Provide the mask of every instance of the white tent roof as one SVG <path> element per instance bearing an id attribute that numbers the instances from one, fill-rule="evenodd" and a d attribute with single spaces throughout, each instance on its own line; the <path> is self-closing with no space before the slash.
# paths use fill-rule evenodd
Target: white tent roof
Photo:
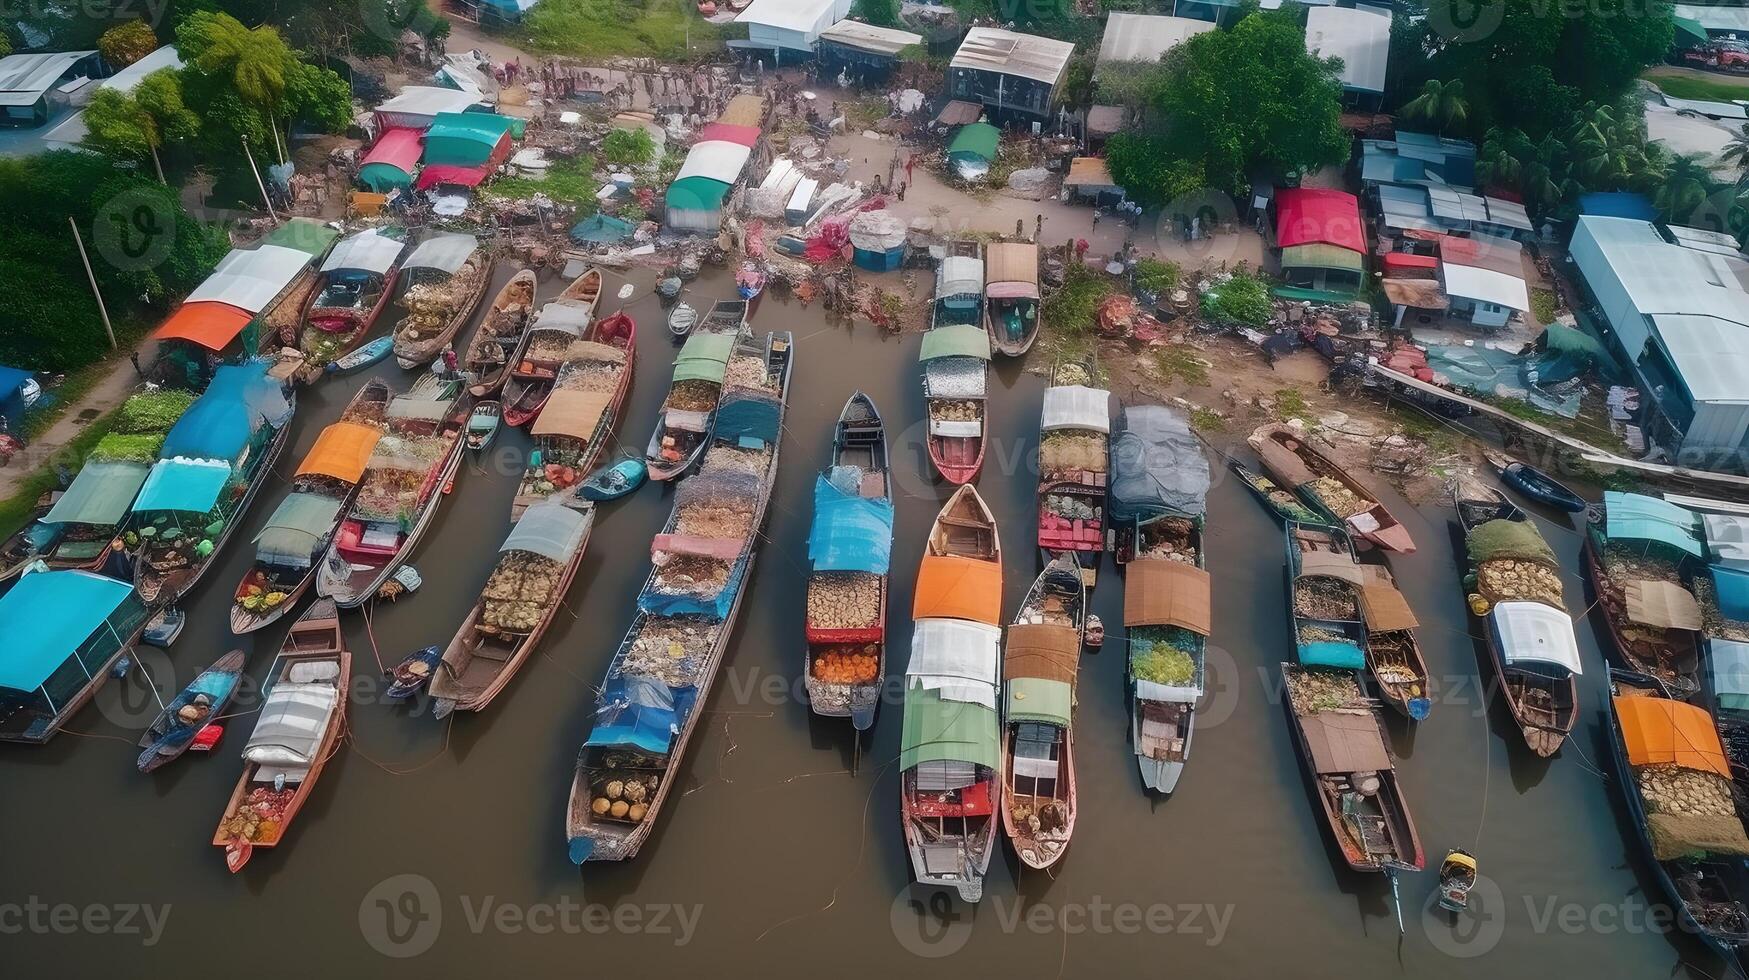
<path id="1" fill-rule="evenodd" d="M 1113 11 L 1109 15 L 1097 58 L 1099 64 L 1124 61 L 1158 61 L 1163 54 L 1192 36 L 1216 29 L 1216 24 L 1207 21 L 1173 16 L 1162 16 Z"/>
<path id="2" fill-rule="evenodd" d="M 1344 64 L 1340 78 L 1344 87 L 1382 94 L 1385 84 L 1392 18 L 1389 12 L 1372 8 L 1319 7 L 1307 10 L 1306 37 L 1307 50 L 1322 57 L 1341 57 Z"/>
<path id="3" fill-rule="evenodd" d="M 984 264 L 982 259 L 973 256 L 949 255 L 943 259 L 938 269 L 937 280 L 937 298 L 982 293 L 984 285 Z"/>
<path id="4" fill-rule="evenodd" d="M 1068 42 L 989 27 L 972 27 L 950 63 L 950 68 L 982 70 L 1026 78 L 1053 85 L 1059 80 L 1074 51 L 1074 45 Z"/>
<path id="5" fill-rule="evenodd" d="M 395 264 L 404 246 L 403 242 L 383 235 L 376 228 L 339 241 L 335 246 L 322 266 L 324 272 L 346 269 L 367 271 L 385 275 Z"/>
<path id="6" fill-rule="evenodd" d="M 818 29 L 822 19 L 827 17 L 836 4 L 836 0 L 754 0 L 749 6 L 735 17 L 734 22 L 805 33 L 810 33 Z"/>
<path id="7" fill-rule="evenodd" d="M 57 84 L 62 74 L 79 61 L 96 53 L 87 49 L 83 51 L 53 52 L 9 55 L 0 59 L 0 105 L 17 106 L 30 106 Z"/>
<path id="8" fill-rule="evenodd" d="M 696 176 L 717 180 L 726 184 L 734 184 L 751 153 L 751 148 L 737 143 L 721 140 L 707 140 L 694 144 L 681 168 L 675 177 L 675 181 Z"/>
<path id="9" fill-rule="evenodd" d="M 822 31 L 819 38 L 876 53 L 894 55 L 905 47 L 923 43 L 923 36 L 912 32 L 877 26 L 851 20 L 843 20 Z"/>
<path id="10" fill-rule="evenodd" d="M 1537 663 L 1565 668 L 1574 674 L 1582 674 L 1582 665 L 1571 619 L 1566 612 L 1536 601 L 1504 601 L 1496 604 L 1490 613 L 1505 661 L 1509 664 Z"/>
<path id="11" fill-rule="evenodd" d="M 1077 385 L 1048 387 L 1044 396 L 1041 431 L 1071 428 L 1092 430 L 1109 434 L 1110 418 L 1110 395 L 1108 391 Z"/>
<path id="12" fill-rule="evenodd" d="M 460 112 L 478 103 L 479 93 L 434 86 L 410 86 L 403 89 L 399 94 L 375 107 L 377 112 L 398 113 L 412 115 L 434 115 L 447 112 Z"/>
<path id="13" fill-rule="evenodd" d="M 429 268 L 452 274 L 459 270 L 479 247 L 479 241 L 472 235 L 461 233 L 445 233 L 428 238 L 416 247 L 403 264 L 405 268 Z"/>
<path id="14" fill-rule="evenodd" d="M 219 301 L 255 314 L 261 312 L 301 273 L 311 260 L 311 255 L 300 250 L 268 244 L 246 250 L 232 250 L 218 265 L 213 273 L 186 298 L 186 302 Z"/>
<path id="15" fill-rule="evenodd" d="M 1530 310 L 1528 291 L 1523 279 L 1493 270 L 1454 264 L 1448 261 L 1442 263 L 1447 295 L 1500 305 L 1523 313 Z"/>
<path id="16" fill-rule="evenodd" d="M 909 686 L 916 684 L 939 693 L 943 700 L 978 704 L 994 710 L 999 668 L 999 642 L 1002 630 L 995 626 L 958 619 L 928 618 L 914 623 L 912 649 L 906 672 Z"/>

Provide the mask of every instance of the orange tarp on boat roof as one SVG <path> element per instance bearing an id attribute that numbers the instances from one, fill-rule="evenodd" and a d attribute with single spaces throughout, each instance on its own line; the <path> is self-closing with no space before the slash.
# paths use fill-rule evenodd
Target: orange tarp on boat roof
<path id="1" fill-rule="evenodd" d="M 1130 562 L 1125 570 L 1124 626 L 1163 625 L 1176 626 L 1206 637 L 1210 634 L 1212 590 L 1209 573 L 1188 563 L 1159 559 L 1139 559 Z"/>
<path id="2" fill-rule="evenodd" d="M 927 555 L 923 559 L 916 584 L 913 614 L 914 618 L 957 618 L 998 626 L 1002 593 L 1001 569 L 998 563 L 956 556 Z"/>
<path id="3" fill-rule="evenodd" d="M 236 338 L 253 318 L 249 312 L 222 302 L 204 300 L 185 303 L 160 326 L 154 336 L 159 341 L 174 339 L 186 340 L 213 351 L 220 351 Z"/>
<path id="4" fill-rule="evenodd" d="M 362 476 L 382 432 L 373 425 L 343 421 L 332 424 L 324 429 L 298 469 L 296 476 L 315 475 L 327 476 L 349 483 L 357 483 Z"/>
<path id="5" fill-rule="evenodd" d="M 1710 715 L 1699 707 L 1665 698 L 1620 696 L 1613 698 L 1630 764 L 1636 766 L 1669 764 L 1704 772 L 1712 772 L 1729 779 L 1731 772 L 1720 740 Z"/>

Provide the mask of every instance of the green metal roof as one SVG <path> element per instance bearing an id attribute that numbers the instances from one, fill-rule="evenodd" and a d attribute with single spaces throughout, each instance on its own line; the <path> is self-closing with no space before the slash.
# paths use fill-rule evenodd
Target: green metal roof
<path id="1" fill-rule="evenodd" d="M 932 328 L 925 333 L 920 354 L 920 362 L 950 356 L 966 356 L 989 360 L 991 355 L 988 333 L 982 326 L 970 324 L 957 324 Z"/>
<path id="2" fill-rule="evenodd" d="M 1357 272 L 1363 272 L 1363 258 L 1361 254 L 1350 249 L 1324 243 L 1311 243 L 1286 247 L 1282 251 L 1281 263 L 1283 267 L 1306 267 L 1345 270 Z"/>
<path id="3" fill-rule="evenodd" d="M 937 692 L 912 684 L 904 692 L 902 735 L 901 770 L 913 768 L 923 762 L 948 761 L 969 762 L 995 769 L 999 763 L 999 733 L 996 711 L 981 705 L 954 701 L 943 701 Z"/>

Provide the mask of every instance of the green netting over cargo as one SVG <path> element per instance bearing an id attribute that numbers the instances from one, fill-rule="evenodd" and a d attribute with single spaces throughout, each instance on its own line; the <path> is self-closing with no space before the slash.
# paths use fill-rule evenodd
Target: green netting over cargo
<path id="1" fill-rule="evenodd" d="M 1470 558 L 1477 563 L 1494 560 L 1511 559 L 1540 562 L 1556 566 L 1557 560 L 1552 550 L 1535 526 L 1528 521 L 1516 521 L 1497 519 L 1483 524 L 1472 531 L 1466 541 Z"/>

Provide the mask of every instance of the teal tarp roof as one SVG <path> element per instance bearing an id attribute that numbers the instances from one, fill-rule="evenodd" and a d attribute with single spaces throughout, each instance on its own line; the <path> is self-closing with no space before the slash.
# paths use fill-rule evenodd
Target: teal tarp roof
<path id="1" fill-rule="evenodd" d="M 266 362 L 252 361 L 246 364 L 221 366 L 205 392 L 178 420 L 167 435 L 160 451 L 160 458 L 178 458 L 235 460 L 256 430 L 264 423 L 281 424 L 290 416 L 291 408 L 278 382 L 267 376 Z"/>
<path id="2" fill-rule="evenodd" d="M 333 527 L 341 505 L 340 499 L 312 493 L 293 493 L 282 501 L 256 539 L 257 557 L 264 560 L 276 559 L 306 564 L 311 558 L 314 547 Z"/>
<path id="3" fill-rule="evenodd" d="M 50 524 L 69 523 L 103 526 L 118 524 L 127 513 L 150 469 L 146 464 L 128 462 L 91 462 L 84 467 L 42 521 Z"/>
<path id="4" fill-rule="evenodd" d="M 991 355 L 988 334 L 982 326 L 967 324 L 957 324 L 932 328 L 925 333 L 920 354 L 920 362 L 948 356 L 967 356 L 989 361 Z"/>
<path id="5" fill-rule="evenodd" d="M 1000 131 L 992 125 L 979 122 L 963 126 L 955 136 L 948 149 L 949 158 L 959 156 L 971 156 L 988 161 L 995 161 L 1000 138 Z"/>
<path id="6" fill-rule="evenodd" d="M 231 476 L 230 465 L 206 460 L 166 459 L 154 465 L 133 507 L 135 513 L 154 511 L 173 511 L 193 513 L 204 513 L 212 509 Z"/>
<path id="7" fill-rule="evenodd" d="M 721 383 L 737 336 L 731 333 L 693 333 L 686 341 L 675 362 L 674 381 L 691 380 L 701 380 Z"/>
<path id="8" fill-rule="evenodd" d="M 1609 491 L 1604 494 L 1604 505 L 1607 520 L 1605 534 L 1612 539 L 1628 539 L 1652 541 L 1669 545 L 1693 557 L 1705 559 L 1705 549 L 1698 532 L 1699 518 L 1694 512 L 1659 499 L 1636 494 Z"/>
<path id="9" fill-rule="evenodd" d="M 508 117 L 482 112 L 463 112 L 459 113 L 438 113 L 426 133 L 423 162 L 430 164 L 476 167 L 486 162 L 498 145 L 512 129 L 512 120 Z"/>
<path id="10" fill-rule="evenodd" d="M 529 507 L 515 525 L 500 549 L 500 553 L 519 550 L 542 556 L 561 564 L 567 563 L 582 546 L 587 536 L 591 522 L 589 515 L 555 501 L 546 501 Z"/>
<path id="11" fill-rule="evenodd" d="M 38 688 L 100 628 L 132 591 L 132 585 L 84 571 L 66 570 L 26 574 L 0 600 L 0 622 L 7 623 L 7 642 L 0 649 L 0 687 L 28 691 Z"/>
<path id="12" fill-rule="evenodd" d="M 666 204 L 668 208 L 678 210 L 713 210 L 719 208 L 730 187 L 728 183 L 701 176 L 691 176 L 674 181 L 669 187 L 666 194 Z"/>

